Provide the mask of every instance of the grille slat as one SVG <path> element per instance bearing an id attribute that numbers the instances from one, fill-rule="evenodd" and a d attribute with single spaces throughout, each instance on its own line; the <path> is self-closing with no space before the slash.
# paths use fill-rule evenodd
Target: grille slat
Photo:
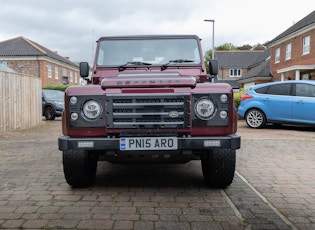
<path id="1" fill-rule="evenodd" d="M 107 127 L 110 128 L 153 128 L 151 127 L 157 128 L 158 126 L 164 128 L 185 128 L 189 127 L 190 103 L 190 94 L 163 94 L 137 95 L 133 94 L 127 95 L 126 94 L 120 95 L 113 95 L 107 95 Z"/>

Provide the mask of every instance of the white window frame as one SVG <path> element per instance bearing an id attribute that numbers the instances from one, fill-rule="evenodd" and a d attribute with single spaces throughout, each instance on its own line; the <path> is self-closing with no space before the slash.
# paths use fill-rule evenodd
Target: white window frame
<path id="1" fill-rule="evenodd" d="M 55 79 L 59 79 L 59 70 L 57 66 L 55 68 Z"/>
<path id="2" fill-rule="evenodd" d="M 47 69 L 47 74 L 48 78 L 52 78 L 52 68 L 51 64 L 48 64 L 46 65 Z"/>
<path id="3" fill-rule="evenodd" d="M 74 72 L 70 71 L 70 82 L 73 82 L 73 73 Z"/>
<path id="4" fill-rule="evenodd" d="M 242 75 L 242 69 L 238 69 L 236 68 L 234 69 L 229 69 L 229 77 L 241 77 Z"/>
<path id="5" fill-rule="evenodd" d="M 62 74 L 63 74 L 63 77 L 66 77 L 67 75 L 67 71 L 64 67 Z"/>
<path id="6" fill-rule="evenodd" d="M 292 44 L 290 43 L 288 44 L 286 44 L 286 60 L 290 60 L 291 58 Z"/>
<path id="7" fill-rule="evenodd" d="M 74 73 L 75 83 L 78 83 L 78 76 L 77 72 Z"/>
<path id="8" fill-rule="evenodd" d="M 276 48 L 275 51 L 275 63 L 279 63 L 280 61 L 280 48 Z"/>
<path id="9" fill-rule="evenodd" d="M 310 52 L 310 37 L 309 35 L 304 37 L 303 38 L 303 55 L 311 53 Z"/>

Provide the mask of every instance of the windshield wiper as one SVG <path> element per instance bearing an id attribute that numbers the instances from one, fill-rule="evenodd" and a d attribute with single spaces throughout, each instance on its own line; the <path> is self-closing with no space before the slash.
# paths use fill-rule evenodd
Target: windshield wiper
<path id="1" fill-rule="evenodd" d="M 193 60 L 185 59 L 177 59 L 175 60 L 169 60 L 169 62 L 165 64 L 162 65 L 161 68 L 162 71 L 166 69 L 167 69 L 168 66 L 173 63 L 175 64 L 180 63 L 189 63 L 194 62 Z"/>
<path id="2" fill-rule="evenodd" d="M 119 71 L 120 71 L 124 70 L 127 66 L 132 65 L 140 66 L 143 65 L 153 65 L 150 63 L 135 61 L 131 61 L 133 62 L 128 62 L 125 64 L 121 65 L 118 67 Z"/>

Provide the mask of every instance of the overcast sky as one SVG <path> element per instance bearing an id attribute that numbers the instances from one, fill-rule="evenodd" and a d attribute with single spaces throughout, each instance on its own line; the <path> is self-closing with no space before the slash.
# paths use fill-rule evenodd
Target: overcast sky
<path id="1" fill-rule="evenodd" d="M 69 56 L 72 61 L 86 61 L 91 62 L 94 51 L 95 42 L 100 36 L 115 35 L 158 34 L 196 34 L 201 38 L 204 52 L 212 48 L 212 23 L 203 21 L 206 19 L 215 19 L 215 47 L 228 42 L 238 46 L 246 44 L 254 45 L 258 43 L 264 43 L 274 38 L 295 23 L 315 10 L 315 0 L 305 0 L 292 1 L 284 0 L 160 0 L 53 0 L 9 0 L 0 2 L 0 41 L 22 36 L 40 44 L 51 50 L 56 51 L 63 56 Z"/>

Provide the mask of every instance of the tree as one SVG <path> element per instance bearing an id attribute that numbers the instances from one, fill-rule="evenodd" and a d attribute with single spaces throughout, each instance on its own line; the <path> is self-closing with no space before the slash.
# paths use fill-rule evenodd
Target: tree
<path id="1" fill-rule="evenodd" d="M 240 50 L 251 50 L 252 48 L 252 46 L 248 44 L 244 45 L 241 46 L 237 48 Z"/>
<path id="2" fill-rule="evenodd" d="M 262 44 L 259 43 L 253 47 L 253 50 L 264 50 L 267 48 Z"/>
<path id="3" fill-rule="evenodd" d="M 231 43 L 226 43 L 224 44 L 223 44 L 215 48 L 215 50 L 237 50 L 238 48 Z"/>
<path id="4" fill-rule="evenodd" d="M 265 50 L 266 48 L 264 45 L 259 43 L 253 46 L 252 46 L 248 44 L 244 44 L 244 45 L 238 47 L 234 45 L 231 43 L 225 43 L 217 47 L 215 47 L 215 50 L 227 50 L 225 51 L 232 50 Z M 209 73 L 209 68 L 208 64 L 209 62 L 212 58 L 212 49 L 206 51 L 204 57 L 204 58 L 206 65 L 207 72 Z"/>

